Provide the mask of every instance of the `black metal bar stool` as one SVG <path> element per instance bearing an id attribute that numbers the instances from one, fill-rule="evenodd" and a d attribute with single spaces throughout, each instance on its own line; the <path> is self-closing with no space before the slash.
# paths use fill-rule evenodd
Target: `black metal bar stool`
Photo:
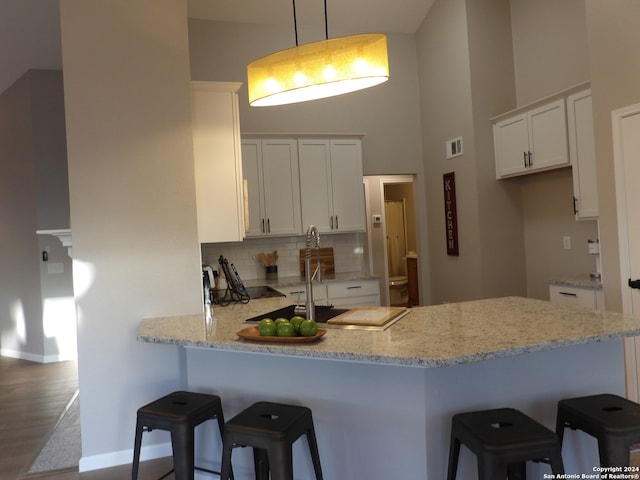
<path id="1" fill-rule="evenodd" d="M 532 461 L 549 463 L 553 474 L 564 474 L 564 469 L 559 438 L 553 432 L 523 413 L 512 407 L 455 414 L 452 418 L 452 422 L 447 480 L 455 480 L 461 444 L 466 445 L 477 457 L 479 480 L 526 479 L 526 461 Z"/>
<path id="2" fill-rule="evenodd" d="M 137 418 L 132 471 L 132 480 L 137 480 L 142 437 L 143 431 L 151 431 L 155 429 L 169 431 L 171 435 L 173 454 L 174 469 L 164 475 L 161 479 L 175 471 L 175 480 L 194 480 L 194 470 L 199 470 L 214 474 L 220 473 L 194 466 L 194 435 L 195 427 L 210 419 L 217 419 L 218 427 L 222 437 L 224 429 L 224 419 L 220 397 L 213 395 L 183 391 L 176 391 L 150 403 L 140 408 L 137 412 Z"/>
<path id="3" fill-rule="evenodd" d="M 559 400 L 556 421 L 556 432 L 562 445 L 563 436 L 565 427 L 582 431 L 597 439 L 601 466 L 607 467 L 620 466 L 618 467 L 629 466 L 630 460 L 630 445 L 640 442 L 640 404 L 613 394 L 600 394 Z"/>
<path id="4" fill-rule="evenodd" d="M 253 447 L 255 472 L 257 480 L 268 480 L 270 471 L 272 480 L 293 480 L 292 444 L 305 433 L 306 435 L 317 480 L 323 480 L 311 409 L 306 407 L 267 402 L 257 402 L 241 412 L 225 424 L 223 450 L 221 480 L 228 480 L 231 473 L 231 461 L 232 449 L 239 446 L 243 447 L 248 446 Z"/>

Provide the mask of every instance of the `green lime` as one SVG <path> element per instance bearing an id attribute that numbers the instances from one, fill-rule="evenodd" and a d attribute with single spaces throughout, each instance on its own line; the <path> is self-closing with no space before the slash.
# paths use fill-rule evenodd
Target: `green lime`
<path id="1" fill-rule="evenodd" d="M 318 333 L 318 328 L 317 323 L 313 320 L 308 319 L 303 321 L 300 325 L 300 335 L 309 337 L 310 336 L 314 336 Z"/>
<path id="2" fill-rule="evenodd" d="M 306 318 L 299 316 L 295 316 L 290 319 L 290 323 L 294 326 L 296 333 L 299 333 L 300 325 L 302 322 L 306 320 Z"/>
<path id="3" fill-rule="evenodd" d="M 287 321 L 288 322 L 280 322 L 276 327 L 276 335 L 280 337 L 292 337 L 296 335 L 295 328 L 291 323 Z"/>
<path id="4" fill-rule="evenodd" d="M 276 325 L 274 321 L 268 318 L 264 318 L 259 322 L 258 328 L 260 336 L 272 336 L 276 335 Z"/>
<path id="5" fill-rule="evenodd" d="M 286 318 L 280 317 L 278 318 L 276 318 L 274 322 L 275 322 L 276 326 L 277 325 L 281 323 L 287 323 L 290 321 Z"/>

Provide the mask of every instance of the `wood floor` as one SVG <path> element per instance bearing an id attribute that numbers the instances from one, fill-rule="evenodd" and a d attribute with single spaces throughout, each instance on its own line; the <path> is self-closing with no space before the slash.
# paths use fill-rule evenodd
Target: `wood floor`
<path id="1" fill-rule="evenodd" d="M 78 473 L 77 468 L 29 475 L 26 473 L 46 442 L 74 393 L 78 389 L 77 368 L 75 362 L 66 362 L 43 364 L 4 357 L 0 357 L 0 480 L 44 479 L 51 480 L 118 480 L 131 479 L 131 465 L 97 471 Z M 162 459 L 141 464 L 139 480 L 156 479 L 171 468 L 171 459 Z"/>

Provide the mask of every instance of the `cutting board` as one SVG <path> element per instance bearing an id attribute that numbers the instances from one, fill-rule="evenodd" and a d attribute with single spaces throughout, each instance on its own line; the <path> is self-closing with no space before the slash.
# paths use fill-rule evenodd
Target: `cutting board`
<path id="1" fill-rule="evenodd" d="M 323 275 L 331 275 L 335 274 L 334 254 L 333 247 L 320 247 L 320 261 Z M 301 276 L 305 277 L 305 249 L 300 249 L 299 255 Z M 311 253 L 311 269 L 314 273 L 317 263 L 317 258 L 318 252 L 312 248 Z"/>
<path id="2" fill-rule="evenodd" d="M 382 326 L 399 316 L 403 314 L 407 311 L 407 307 L 356 307 L 327 321 L 328 324 L 354 325 L 369 326 Z"/>

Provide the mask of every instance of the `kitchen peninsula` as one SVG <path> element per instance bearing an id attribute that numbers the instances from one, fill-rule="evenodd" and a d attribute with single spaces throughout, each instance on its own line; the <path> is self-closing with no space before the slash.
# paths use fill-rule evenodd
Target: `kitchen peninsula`
<path id="1" fill-rule="evenodd" d="M 137 334 L 140 342 L 186 346 L 186 385 L 190 389 L 217 393 L 222 397 L 226 415 L 231 416 L 258 399 L 304 404 L 313 409 L 325 478 L 362 479 L 395 478 L 439 480 L 446 477 L 450 415 L 463 410 L 509 406 L 517 407 L 550 427 L 554 425 L 556 403 L 560 398 L 599 392 L 624 393 L 623 338 L 640 334 L 640 320 L 532 299 L 511 297 L 413 308 L 409 314 L 385 331 L 329 329 L 319 342 L 303 344 L 258 343 L 239 339 L 235 333 L 244 327 L 243 320 L 292 303 L 285 298 L 253 299 L 249 304 L 215 308 L 212 322 L 207 329 L 203 314 L 144 319 Z M 576 432 L 567 433 L 564 454 L 567 473 L 590 473 L 598 458 L 593 440 Z M 311 464 L 302 447 L 294 452 L 296 478 L 312 478 Z M 475 479 L 475 457 L 463 449 L 458 478 Z M 238 479 L 247 475 L 253 465 L 248 452 L 241 450 L 234 452 L 234 465 L 238 464 Z M 535 464 L 529 467 L 533 478 L 541 478 L 549 467 Z M 217 447 L 207 446 L 198 451 L 203 458 L 218 461 L 203 453 Z"/>

